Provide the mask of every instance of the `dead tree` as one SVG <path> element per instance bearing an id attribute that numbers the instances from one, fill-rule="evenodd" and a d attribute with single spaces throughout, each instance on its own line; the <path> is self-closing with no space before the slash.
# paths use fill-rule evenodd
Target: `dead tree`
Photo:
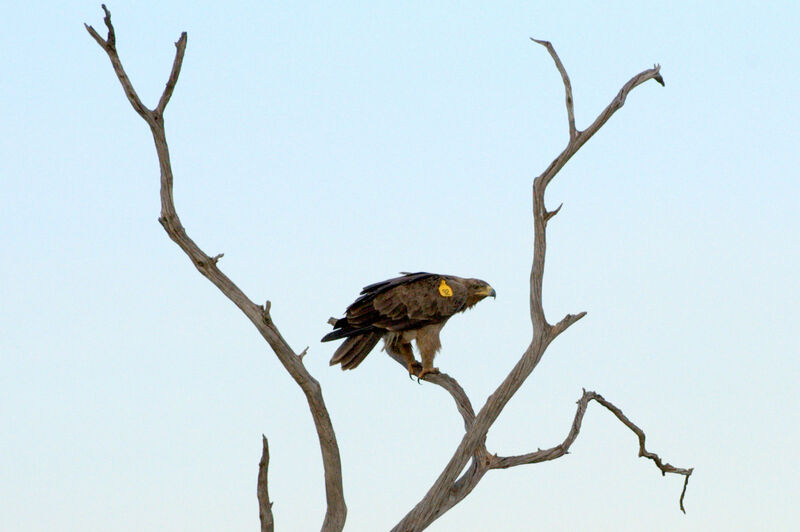
<path id="1" fill-rule="evenodd" d="M 625 83 L 613 100 L 585 130 L 576 129 L 570 78 L 550 42 L 531 39 L 548 50 L 562 78 L 565 89 L 569 138 L 567 146 L 533 182 L 534 251 L 530 280 L 530 315 L 534 330 L 531 342 L 511 371 L 476 414 L 466 393 L 455 379 L 446 374 L 427 374 L 423 380 L 439 385 L 451 394 L 464 421 L 465 434 L 438 478 L 416 506 L 405 515 L 391 531 L 396 532 L 414 532 L 423 530 L 469 494 L 488 471 L 553 460 L 565 455 L 579 434 L 582 421 L 589 403 L 595 401 L 609 410 L 638 437 L 639 456 L 651 459 L 662 474 L 671 473 L 685 476 L 678 506 L 685 512 L 683 501 L 689 478 L 694 470 L 674 467 L 646 449 L 644 432 L 624 415 L 620 409 L 593 391 L 583 391 L 570 429 L 562 442 L 550 448 L 515 456 L 499 456 L 488 451 L 485 444 L 487 433 L 505 406 L 537 366 L 550 342 L 587 313 L 569 314 L 553 325 L 547 321 L 542 304 L 542 284 L 545 256 L 547 223 L 561 209 L 546 210 L 544 197 L 547 186 L 566 163 L 605 123 L 624 104 L 629 93 L 637 86 L 652 79 L 664 86 L 659 65 L 641 72 Z M 321 531 L 326 532 L 342 531 L 346 516 L 339 451 L 331 420 L 324 402 L 320 385 L 306 369 L 302 361 L 306 351 L 297 354 L 283 338 L 270 315 L 270 302 L 257 306 L 217 266 L 222 254 L 208 256 L 187 234 L 180 221 L 173 202 L 173 177 L 164 127 L 164 112 L 178 80 L 187 42 L 187 35 L 184 31 L 176 43 L 176 54 L 166 86 L 155 108 L 150 110 L 140 100 L 125 72 L 117 52 L 115 34 L 108 9 L 103 5 L 108 36 L 104 39 L 90 25 L 85 28 L 108 55 L 116 74 L 131 105 L 149 126 L 154 139 L 161 172 L 161 214 L 159 220 L 170 238 L 185 252 L 199 272 L 208 279 L 248 317 L 270 346 L 280 361 L 305 394 L 316 427 L 323 460 L 327 508 Z M 257 488 L 262 531 L 273 531 L 273 520 L 267 488 L 268 446 L 264 437 Z"/>

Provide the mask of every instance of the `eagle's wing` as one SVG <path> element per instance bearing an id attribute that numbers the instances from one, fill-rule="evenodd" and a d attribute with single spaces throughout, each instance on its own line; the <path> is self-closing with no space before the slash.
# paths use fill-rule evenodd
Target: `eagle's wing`
<path id="1" fill-rule="evenodd" d="M 356 303 L 363 298 L 373 297 L 388 290 L 400 285 L 407 284 L 423 279 L 437 276 L 437 274 L 426 272 L 418 272 L 414 273 L 402 272 L 402 276 L 371 284 L 362 289 L 360 298 L 356 300 Z"/>
<path id="2" fill-rule="evenodd" d="M 463 309 L 466 301 L 467 289 L 463 279 L 453 276 L 441 275 L 424 272 L 416 272 L 370 285 L 363 289 L 360 296 L 347 309 L 344 318 L 337 320 L 334 324 L 334 330 L 324 336 L 322 341 L 329 341 L 342 338 L 382 331 L 400 331 L 419 328 L 427 325 L 444 322 L 455 313 Z"/>
<path id="3" fill-rule="evenodd" d="M 392 286 L 370 297 L 365 297 L 348 308 L 347 319 L 351 325 L 361 327 L 369 325 L 392 331 L 399 331 L 413 329 L 445 321 L 464 307 L 468 290 L 459 278 L 429 274 L 424 277 L 408 279 L 403 282 L 397 282 Z"/>

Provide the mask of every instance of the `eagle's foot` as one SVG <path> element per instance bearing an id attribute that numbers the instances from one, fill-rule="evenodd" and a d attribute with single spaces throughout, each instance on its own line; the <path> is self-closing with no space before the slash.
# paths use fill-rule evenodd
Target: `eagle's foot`
<path id="1" fill-rule="evenodd" d="M 409 374 L 409 378 L 413 379 L 413 377 L 418 375 L 422 370 L 422 364 L 414 360 L 414 361 L 408 363 L 407 367 Z"/>
<path id="2" fill-rule="evenodd" d="M 417 374 L 418 379 L 418 383 L 425 375 L 430 374 L 439 374 L 440 372 L 438 368 L 434 367 L 429 368 L 425 368 L 423 367 L 421 371 Z"/>

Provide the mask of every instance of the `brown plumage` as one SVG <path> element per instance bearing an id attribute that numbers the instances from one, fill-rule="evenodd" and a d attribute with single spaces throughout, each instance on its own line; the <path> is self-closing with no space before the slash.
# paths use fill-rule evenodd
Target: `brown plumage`
<path id="1" fill-rule="evenodd" d="M 487 296 L 495 297 L 495 290 L 485 281 L 424 272 L 410 273 L 365 287 L 358 298 L 346 310 L 345 317 L 335 321 L 333 331 L 322 338 L 323 342 L 345 338 L 332 357 L 330 365 L 341 364 L 343 370 L 356 368 L 382 338 L 385 349 L 390 353 L 401 356 L 406 362 L 409 373 L 421 378 L 428 373 L 438 373 L 438 368 L 433 367 L 433 360 L 440 347 L 439 333 L 448 319 L 457 313 L 472 307 Z M 422 360 L 421 364 L 415 360 L 411 346 L 411 340 L 415 340 Z"/>

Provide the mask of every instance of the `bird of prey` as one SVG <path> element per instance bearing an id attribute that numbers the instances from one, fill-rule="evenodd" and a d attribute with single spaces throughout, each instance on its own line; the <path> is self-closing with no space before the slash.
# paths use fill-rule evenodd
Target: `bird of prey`
<path id="1" fill-rule="evenodd" d="M 472 307 L 487 296 L 496 297 L 496 291 L 483 280 L 422 272 L 417 272 L 369 285 L 362 289 L 360 296 L 346 309 L 345 317 L 332 321 L 334 330 L 323 337 L 323 342 L 345 338 L 344 342 L 338 347 L 330 361 L 330 365 L 340 364 L 343 370 L 356 368 L 375 346 L 380 339 L 384 339 L 384 349 L 391 354 L 401 357 L 406 363 L 410 376 L 417 376 L 419 380 L 427 374 L 440 372 L 432 365 L 435 355 L 441 347 L 439 333 L 449 318 L 456 314 Z M 415 340 L 421 359 L 421 364 L 415 360 L 411 345 L 411 340 Z"/>

